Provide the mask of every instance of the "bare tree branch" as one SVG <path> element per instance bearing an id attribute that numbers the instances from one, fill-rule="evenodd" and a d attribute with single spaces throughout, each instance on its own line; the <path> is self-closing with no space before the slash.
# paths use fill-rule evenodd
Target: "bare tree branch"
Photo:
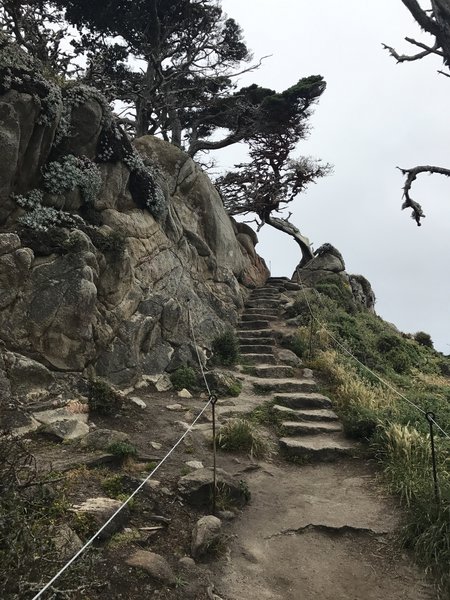
<path id="1" fill-rule="evenodd" d="M 443 57 L 443 53 L 439 50 L 439 46 L 436 41 L 434 47 L 429 47 L 422 43 L 416 41 L 411 38 L 405 38 L 408 42 L 424 49 L 424 51 L 414 55 L 402 55 L 398 54 L 396 50 L 392 47 L 382 43 L 383 48 L 388 50 L 391 55 L 396 59 L 397 63 L 400 63 L 408 61 L 414 61 L 419 60 L 431 54 L 436 54 Z"/>
<path id="2" fill-rule="evenodd" d="M 412 217 L 416 222 L 418 226 L 422 226 L 420 220 L 425 217 L 421 205 L 412 199 L 410 195 L 412 184 L 416 179 L 418 175 L 422 173 L 439 174 L 450 177 L 450 169 L 427 165 L 429 166 L 419 166 L 409 169 L 405 169 L 397 167 L 406 177 L 405 184 L 403 188 L 404 196 L 405 200 L 402 206 L 402 210 L 409 208 L 413 208 Z"/>

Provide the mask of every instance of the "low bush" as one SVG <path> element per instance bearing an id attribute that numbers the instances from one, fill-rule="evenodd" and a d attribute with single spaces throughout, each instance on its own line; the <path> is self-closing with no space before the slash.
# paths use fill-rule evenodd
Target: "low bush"
<path id="1" fill-rule="evenodd" d="M 122 407 L 122 397 L 106 382 L 99 379 L 95 379 L 88 382 L 88 402 L 90 410 L 95 413 L 103 415 L 109 415 L 117 413 Z"/>
<path id="2" fill-rule="evenodd" d="M 109 446 L 107 450 L 112 454 L 117 457 L 123 459 L 134 457 L 138 454 L 137 450 L 132 444 L 125 442 L 115 442 Z"/>
<path id="3" fill-rule="evenodd" d="M 236 364 L 239 358 L 239 342 L 233 330 L 229 329 L 214 339 L 212 343 L 213 359 L 214 364 L 225 366 L 232 366 Z"/>
<path id="4" fill-rule="evenodd" d="M 433 342 L 431 337 L 429 334 L 422 331 L 421 331 L 414 333 L 414 338 L 417 343 L 421 345 L 426 347 L 433 348 Z"/>
<path id="5" fill-rule="evenodd" d="M 198 384 L 198 378 L 196 373 L 192 367 L 186 366 L 180 367 L 170 375 L 170 380 L 176 391 L 177 390 L 187 389 L 192 391 L 196 389 Z"/>

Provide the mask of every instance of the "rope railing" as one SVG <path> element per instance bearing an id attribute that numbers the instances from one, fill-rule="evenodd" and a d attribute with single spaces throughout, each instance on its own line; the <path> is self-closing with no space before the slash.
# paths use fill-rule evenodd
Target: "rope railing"
<path id="1" fill-rule="evenodd" d="M 214 515 L 216 508 L 216 494 L 217 490 L 216 475 L 216 429 L 215 406 L 218 398 L 212 393 L 206 377 L 203 365 L 200 356 L 192 321 L 190 308 L 188 310 L 188 317 L 189 325 L 196 352 L 200 370 L 208 393 L 208 401 L 180 438 L 176 442 L 150 473 L 148 474 L 140 484 L 123 502 L 120 506 L 109 518 L 87 541 L 64 565 L 31 600 L 39 600 L 69 568 L 93 543 L 108 526 L 140 491 L 153 476 L 168 459 L 190 432 L 205 412 L 210 405 L 212 409 L 213 449 L 213 481 L 212 510 Z"/>
<path id="2" fill-rule="evenodd" d="M 430 428 L 430 439 L 435 496 L 437 501 L 440 501 L 439 484 L 438 486 L 436 453 L 434 436 L 433 425 L 447 438 L 450 439 L 450 435 L 437 423 L 436 416 L 433 412 L 425 410 L 412 401 L 398 390 L 391 384 L 357 358 L 345 345 L 330 332 L 325 323 L 316 317 L 312 309 L 311 304 L 306 293 L 306 286 L 297 272 L 299 281 L 309 312 L 311 321 L 309 347 L 311 356 L 312 350 L 312 340 L 313 330 L 312 323 L 315 321 L 338 347 L 341 349 L 351 358 L 374 377 L 383 385 L 405 401 L 423 415 L 429 424 Z M 319 292 L 314 288 L 309 288 L 315 293 L 320 303 L 321 300 Z"/>

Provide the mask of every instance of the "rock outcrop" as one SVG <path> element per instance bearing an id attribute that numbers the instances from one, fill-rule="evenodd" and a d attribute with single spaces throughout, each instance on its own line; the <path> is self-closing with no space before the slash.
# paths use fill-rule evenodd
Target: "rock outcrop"
<path id="1" fill-rule="evenodd" d="M 212 339 L 228 325 L 234 325 L 249 288 L 261 285 L 269 274 L 264 262 L 255 252 L 256 235 L 249 227 L 235 223 L 225 212 L 220 196 L 209 179 L 187 154 L 168 143 L 149 136 L 136 140 L 134 147 L 115 123 L 106 103 L 95 90 L 76 85 L 63 92 L 31 69 L 25 57 L 2 53 L 0 64 L 0 139 L 4 153 L 0 171 L 0 338 L 3 343 L 0 359 L 0 390 L 3 404 L 17 381 L 26 381 L 25 371 L 50 381 L 54 372 L 97 375 L 119 385 L 167 371 L 194 361 L 195 353 L 188 317 L 189 310 L 198 344 L 207 352 Z M 4 352 L 16 353 L 14 361 L 3 359 Z M 33 368 L 30 361 L 42 366 Z"/>
<path id="2" fill-rule="evenodd" d="M 292 277 L 292 281 L 296 283 L 310 284 L 314 286 L 318 284 L 344 284 L 353 297 L 357 304 L 373 312 L 376 300 L 374 292 L 369 281 L 361 275 L 350 275 L 346 273 L 344 260 L 341 254 L 335 247 L 330 244 L 323 244 L 315 253 L 315 257 L 305 265 L 297 267 Z"/>

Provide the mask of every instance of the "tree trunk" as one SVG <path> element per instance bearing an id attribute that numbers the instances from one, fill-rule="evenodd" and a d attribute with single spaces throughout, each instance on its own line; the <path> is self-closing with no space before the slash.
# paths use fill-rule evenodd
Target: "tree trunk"
<path id="1" fill-rule="evenodd" d="M 266 223 L 279 230 L 293 237 L 294 239 L 300 247 L 302 255 L 302 258 L 299 266 L 302 267 L 315 257 L 314 256 L 310 244 L 309 239 L 301 234 L 300 230 L 286 219 L 277 218 L 270 215 L 264 219 Z"/>
<path id="2" fill-rule="evenodd" d="M 181 148 L 182 138 L 182 129 L 181 122 L 179 118 L 178 111 L 173 106 L 169 106 L 168 114 L 169 118 L 171 134 L 171 143 L 177 147 Z"/>
<path id="3" fill-rule="evenodd" d="M 136 138 L 148 134 L 150 122 L 149 114 L 151 103 L 151 94 L 154 87 L 155 79 L 155 70 L 149 58 L 147 65 L 147 69 L 143 80 L 143 84 L 140 96 L 137 97 L 136 104 Z"/>
<path id="4" fill-rule="evenodd" d="M 441 47 L 444 55 L 444 62 L 448 68 L 450 65 L 450 0 L 432 0 L 432 4 L 435 20 L 439 28 L 439 32 L 436 36 L 437 40 Z"/>

